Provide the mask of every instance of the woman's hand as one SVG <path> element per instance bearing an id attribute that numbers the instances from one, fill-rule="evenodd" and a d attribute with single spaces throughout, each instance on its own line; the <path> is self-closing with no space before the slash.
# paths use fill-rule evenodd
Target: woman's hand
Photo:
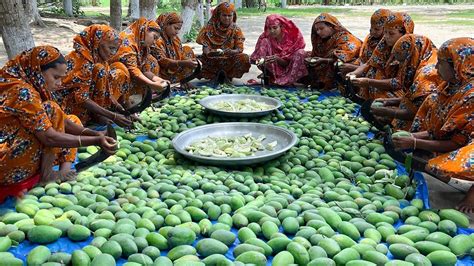
<path id="1" fill-rule="evenodd" d="M 113 138 L 106 136 L 100 136 L 99 139 L 99 145 L 107 154 L 112 155 L 116 152 L 117 148 L 117 142 Z"/>
<path id="2" fill-rule="evenodd" d="M 340 71 L 340 73 L 344 76 L 349 73 L 357 69 L 357 66 L 352 64 L 344 63 L 338 67 Z"/>
<path id="3" fill-rule="evenodd" d="M 415 146 L 415 138 L 413 137 L 393 137 L 392 139 L 394 146 L 397 150 L 406 150 L 413 149 Z"/>
<path id="4" fill-rule="evenodd" d="M 394 117 L 394 113 L 397 111 L 391 108 L 383 107 L 371 107 L 371 113 L 374 115 L 382 117 Z"/>
<path id="5" fill-rule="evenodd" d="M 159 78 L 161 79 L 154 80 L 150 83 L 149 84 L 152 88 L 153 89 L 158 91 L 162 91 L 169 83 L 170 85 L 170 81 L 166 80 Z"/>
<path id="6" fill-rule="evenodd" d="M 239 53 L 238 50 L 232 49 L 224 49 L 223 53 L 226 55 L 231 56 Z"/>
<path id="7" fill-rule="evenodd" d="M 271 64 L 277 62 L 277 60 L 278 56 L 274 55 L 270 56 L 265 57 L 265 59 L 264 63 L 267 64 Z"/>
<path id="8" fill-rule="evenodd" d="M 378 98 L 374 100 L 378 102 L 382 102 L 385 107 L 396 106 L 398 106 L 400 103 L 400 99 L 398 98 Z"/>
<path id="9" fill-rule="evenodd" d="M 112 120 L 115 123 L 119 126 L 122 127 L 130 127 L 133 123 L 133 121 L 125 116 L 121 114 L 115 113 L 115 114 Z"/>
<path id="10" fill-rule="evenodd" d="M 369 80 L 371 79 L 365 78 L 354 78 L 350 80 L 352 83 L 354 85 L 358 87 L 367 88 L 369 87 Z"/>
<path id="11" fill-rule="evenodd" d="M 198 64 L 196 60 L 190 59 L 186 59 L 188 60 L 182 60 L 181 62 L 181 66 L 189 68 L 194 68 L 198 66 Z"/>

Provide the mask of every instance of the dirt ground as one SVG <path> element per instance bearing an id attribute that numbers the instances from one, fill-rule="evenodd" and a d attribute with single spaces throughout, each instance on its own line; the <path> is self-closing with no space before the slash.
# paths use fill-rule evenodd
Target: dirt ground
<path id="1" fill-rule="evenodd" d="M 437 5 L 435 6 L 389 6 L 392 10 L 409 12 L 415 20 L 415 33 L 428 36 L 438 46 L 450 38 L 467 36 L 474 37 L 472 18 L 456 18 L 458 23 L 450 23 L 449 13 L 470 10 L 474 10 L 474 5 Z M 46 18 L 47 28 L 32 27 L 36 45 L 50 44 L 57 47 L 65 54 L 72 50 L 72 37 L 85 27 L 74 22 L 74 20 L 54 19 Z M 365 38 L 370 26 L 370 13 L 381 7 L 375 6 L 365 7 L 337 7 L 343 10 L 336 15 L 344 26 L 361 39 Z M 462 194 L 432 177 L 426 176 L 426 180 L 428 184 L 432 208 L 448 208 L 452 207 L 462 198 Z M 259 16 L 239 16 L 238 24 L 246 35 L 245 52 L 251 54 L 256 42 L 263 29 L 265 17 L 271 13 L 266 13 Z M 314 14 L 314 17 L 291 17 L 301 30 L 307 43 L 306 49 L 311 51 L 310 33 L 313 19 L 319 14 Z M 248 79 L 255 78 L 259 73 L 254 65 L 242 79 L 233 81 L 237 84 L 244 84 Z M 0 38 L 0 66 L 7 61 L 6 51 Z M 200 53 L 202 49 L 195 43 L 188 43 L 194 48 L 196 53 Z M 467 24 L 459 23 L 460 19 L 470 20 Z M 100 12 L 107 13 L 106 9 L 101 9 Z"/>

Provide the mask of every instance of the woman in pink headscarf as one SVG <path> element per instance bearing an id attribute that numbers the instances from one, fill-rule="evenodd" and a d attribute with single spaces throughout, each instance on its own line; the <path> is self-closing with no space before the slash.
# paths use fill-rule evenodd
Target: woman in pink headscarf
<path id="1" fill-rule="evenodd" d="M 304 49 L 305 45 L 303 37 L 301 32 L 292 21 L 280 15 L 269 15 L 266 20 L 264 31 L 260 36 L 257 42 L 255 50 L 251 56 L 251 61 L 257 63 L 260 69 L 265 68 L 271 84 L 285 86 L 291 86 L 299 79 L 307 75 L 307 70 L 304 63 L 305 53 Z"/>

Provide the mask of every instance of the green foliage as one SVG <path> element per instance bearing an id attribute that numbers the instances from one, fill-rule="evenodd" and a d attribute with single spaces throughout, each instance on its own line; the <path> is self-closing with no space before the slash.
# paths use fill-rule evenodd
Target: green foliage
<path id="1" fill-rule="evenodd" d="M 199 21 L 195 20 L 194 19 L 190 32 L 184 35 L 184 38 L 185 42 L 190 42 L 194 41 L 197 37 L 201 28 Z"/>
<path id="2" fill-rule="evenodd" d="M 85 13 L 81 10 L 81 6 L 83 6 L 80 0 L 72 0 L 73 8 L 73 16 L 77 17 L 80 16 L 85 16 Z M 62 2 L 55 2 L 53 7 L 52 7 L 50 11 L 55 14 L 62 15 L 66 16 L 66 13 L 64 9 L 63 4 Z"/>

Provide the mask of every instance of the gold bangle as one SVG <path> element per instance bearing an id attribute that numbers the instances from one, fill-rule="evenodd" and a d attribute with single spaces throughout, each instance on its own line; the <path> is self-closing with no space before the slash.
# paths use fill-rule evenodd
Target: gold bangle
<path id="1" fill-rule="evenodd" d="M 113 121 L 115 121 L 117 117 L 117 113 L 114 112 L 114 116 Z"/>
<path id="2" fill-rule="evenodd" d="M 88 128 L 83 128 L 83 129 L 80 134 L 80 137 L 87 129 Z"/>
<path id="3" fill-rule="evenodd" d="M 413 150 L 416 150 L 416 138 L 414 138 L 414 145 Z"/>
<path id="4" fill-rule="evenodd" d="M 81 136 L 79 135 L 78 137 L 79 147 L 82 147 Z"/>

